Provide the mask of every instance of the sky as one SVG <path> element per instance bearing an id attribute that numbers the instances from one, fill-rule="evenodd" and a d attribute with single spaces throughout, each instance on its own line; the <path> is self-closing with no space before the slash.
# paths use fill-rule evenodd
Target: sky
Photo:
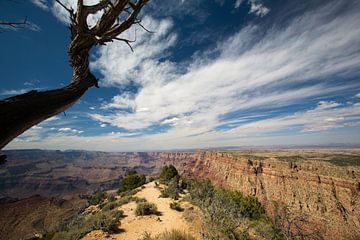
<path id="1" fill-rule="evenodd" d="M 120 36 L 125 38 L 137 40 L 132 45 L 134 52 L 122 41 L 91 49 L 91 70 L 99 79 L 100 89 L 92 88 L 70 109 L 33 127 L 12 141 L 5 149 L 39 148 L 44 149 L 77 149 L 111 151 L 139 151 L 189 149 L 233 146 L 360 144 L 360 1 L 354 0 L 318 1 L 247 0 L 152 0 L 143 10 L 140 16 L 143 25 L 154 33 L 148 33 L 138 26 L 134 26 Z M 52 0 L 30 0 L 25 2 L 15 1 L 0 1 L 0 19 L 19 21 L 25 18 L 31 23 L 24 29 L 2 29 L 0 36 L 0 66 L 1 73 L 0 99 L 5 98 L 34 89 L 43 90 L 58 88 L 69 83 L 72 73 L 66 52 L 69 43 L 68 18 L 66 11 Z M 93 25 L 101 13 L 88 17 L 88 24 Z M 77 0 L 62 0 L 68 6 L 75 6 Z M 86 0 L 85 4 L 94 4 L 97 0 Z"/>

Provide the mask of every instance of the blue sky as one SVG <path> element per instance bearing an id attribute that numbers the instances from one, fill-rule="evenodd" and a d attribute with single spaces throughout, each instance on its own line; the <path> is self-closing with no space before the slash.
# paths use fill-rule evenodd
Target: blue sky
<path id="1" fill-rule="evenodd" d="M 66 111 L 30 129 L 8 145 L 6 149 L 31 148 L 62 149 L 80 149 L 114 151 L 135 151 L 236 146 L 306 144 L 360 143 L 360 27 L 360 2 L 355 0 L 331 1 L 207 0 L 153 0 L 142 12 L 143 25 L 155 33 L 147 33 L 139 27 L 135 27 L 124 33 L 123 37 L 137 40 L 133 45 L 133 54 L 125 43 L 117 42 L 93 49 L 91 53 L 91 69 L 100 80 L 100 88 L 89 90 L 76 105 Z M 69 41 L 66 12 L 53 1 L 32 0 L 25 3 L 1 1 L 1 19 L 20 20 L 26 17 L 31 23 L 31 28 L 15 30 L 7 29 L 0 34 L 0 62 L 2 77 L 0 91 L 0 98 L 4 98 L 33 89 L 45 90 L 63 86 L 69 82 L 72 72 L 69 66 L 66 51 Z M 98 14 L 88 19 L 88 25 L 95 24 Z M 62 0 L 69 6 L 74 5 L 76 0 Z M 87 0 L 88 5 L 97 0 Z"/>

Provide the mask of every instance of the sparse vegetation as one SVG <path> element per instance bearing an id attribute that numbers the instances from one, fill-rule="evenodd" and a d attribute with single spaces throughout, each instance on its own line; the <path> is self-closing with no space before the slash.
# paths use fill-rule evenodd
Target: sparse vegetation
<path id="1" fill-rule="evenodd" d="M 75 240 L 80 239 L 88 233 L 94 230 L 102 230 L 106 232 L 113 233 L 119 231 L 118 227 L 119 221 L 123 216 L 123 211 L 114 210 L 113 211 L 99 212 L 93 215 L 89 215 L 81 216 L 75 221 L 74 221 L 63 231 L 55 233 L 52 239 L 57 240 Z"/>
<path id="2" fill-rule="evenodd" d="M 108 202 L 103 205 L 100 206 L 100 208 L 104 211 L 109 211 L 114 209 L 120 206 L 119 202 L 115 201 L 110 201 L 112 202 Z"/>
<path id="3" fill-rule="evenodd" d="M 143 185 L 146 181 L 146 177 L 143 175 L 138 175 L 136 171 L 132 171 L 130 175 L 121 180 L 120 186 L 118 190 L 118 194 L 119 194 L 133 190 Z"/>
<path id="4" fill-rule="evenodd" d="M 138 240 L 196 240 L 194 237 L 187 233 L 177 230 L 173 230 L 169 232 L 167 231 L 163 233 L 157 235 L 153 237 L 151 237 L 151 234 L 145 232 L 143 236 L 144 237 Z"/>
<path id="5" fill-rule="evenodd" d="M 162 190 L 161 189 L 161 193 L 160 197 L 168 198 L 168 197 L 173 199 L 176 200 L 179 198 L 179 194 L 183 192 L 183 190 L 181 187 L 180 180 L 180 176 L 176 176 L 169 180 L 166 188 Z"/>
<path id="6" fill-rule="evenodd" d="M 156 214 L 158 213 L 157 208 L 157 206 L 155 204 L 147 202 L 148 201 L 140 201 L 142 202 L 138 202 L 137 205 L 135 212 L 135 215 L 138 216 L 149 215 Z"/>
<path id="7" fill-rule="evenodd" d="M 352 155 L 339 154 L 332 156 L 329 161 L 331 163 L 338 166 L 360 166 L 360 156 Z"/>
<path id="8" fill-rule="evenodd" d="M 226 190 L 222 188 L 215 188 L 209 180 L 192 180 L 189 184 L 189 192 L 191 201 L 202 209 L 209 224 L 214 232 L 212 237 L 224 239 L 248 239 L 246 223 L 252 221 L 258 221 L 262 220 L 267 221 L 264 209 L 256 197 L 248 196 L 244 196 L 241 192 Z"/>
<path id="9" fill-rule="evenodd" d="M 184 210 L 181 206 L 179 202 L 174 202 L 176 201 L 170 203 L 170 208 L 177 211 L 183 211 Z"/>
<path id="10" fill-rule="evenodd" d="M 93 197 L 89 200 L 89 204 L 92 205 L 96 205 L 102 202 L 106 196 L 105 192 L 101 191 L 97 191 Z"/>

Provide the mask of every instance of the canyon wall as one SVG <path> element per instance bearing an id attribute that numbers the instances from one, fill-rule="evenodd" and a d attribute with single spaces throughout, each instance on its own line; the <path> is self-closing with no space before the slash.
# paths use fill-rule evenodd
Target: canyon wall
<path id="1" fill-rule="evenodd" d="M 147 175 L 157 175 L 161 167 L 167 164 L 174 164 L 182 175 L 192 178 L 208 178 L 216 185 L 235 190 L 258 197 L 270 213 L 273 209 L 274 201 L 286 204 L 294 215 L 309 215 L 312 223 L 311 228 L 319 228 L 327 239 L 351 239 L 355 236 L 360 236 L 360 163 L 356 162 L 360 155 L 356 153 L 348 166 L 338 166 L 326 161 L 321 161 L 321 156 L 332 156 L 332 151 L 314 151 L 314 157 L 311 161 L 307 157 L 301 158 L 291 152 L 283 152 L 283 159 L 269 151 L 266 157 L 258 157 L 243 152 L 215 151 L 179 152 L 127 153 L 116 153 L 77 151 L 56 151 L 25 150 L 21 151 L 4 151 L 8 156 L 8 162 L 0 167 L 0 197 L 21 198 L 37 194 L 45 196 L 61 196 L 93 192 L 99 189 L 117 189 L 120 180 L 128 169 L 134 169 Z M 349 154 L 348 150 L 343 154 Z M 339 158 L 342 165 L 342 158 Z"/>
<path id="2" fill-rule="evenodd" d="M 286 204 L 292 213 L 300 215 L 309 215 L 311 224 L 310 228 L 319 229 L 326 239 L 350 239 L 360 235 L 360 170 L 358 166 L 352 166 L 342 167 L 321 161 L 281 161 L 274 158 L 269 158 L 258 160 L 251 159 L 231 153 L 206 151 L 194 153 L 162 153 L 160 158 L 167 162 L 174 164 L 185 176 L 196 178 L 209 178 L 214 184 L 235 190 L 239 190 L 247 194 L 258 197 L 268 211 L 272 211 L 274 201 Z"/>

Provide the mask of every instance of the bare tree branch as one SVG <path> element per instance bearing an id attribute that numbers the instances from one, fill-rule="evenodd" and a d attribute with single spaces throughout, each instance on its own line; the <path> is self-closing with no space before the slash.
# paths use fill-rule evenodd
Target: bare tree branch
<path id="1" fill-rule="evenodd" d="M 71 42 L 67 51 L 73 72 L 71 82 L 63 88 L 41 92 L 33 91 L 20 95 L 5 99 L 0 101 L 0 150 L 13 139 L 31 127 L 43 121 L 48 118 L 64 111 L 71 106 L 92 86 L 98 87 L 98 79 L 91 72 L 89 68 L 89 53 L 90 49 L 97 45 L 104 45 L 115 40 L 121 41 L 128 45 L 133 52 L 133 49 L 130 43 L 136 40 L 129 40 L 118 36 L 135 24 L 142 26 L 137 18 L 141 10 L 149 0 L 138 0 L 134 3 L 129 0 L 102 0 L 97 4 L 89 6 L 84 5 L 83 0 L 78 0 L 76 12 L 72 8 L 68 7 L 59 0 L 54 0 L 70 14 L 70 22 Z M 87 23 L 87 18 L 89 14 L 93 14 L 103 10 L 102 16 L 95 25 L 90 29 Z M 120 14 L 130 11 L 128 17 L 120 23 L 118 21 Z"/>

